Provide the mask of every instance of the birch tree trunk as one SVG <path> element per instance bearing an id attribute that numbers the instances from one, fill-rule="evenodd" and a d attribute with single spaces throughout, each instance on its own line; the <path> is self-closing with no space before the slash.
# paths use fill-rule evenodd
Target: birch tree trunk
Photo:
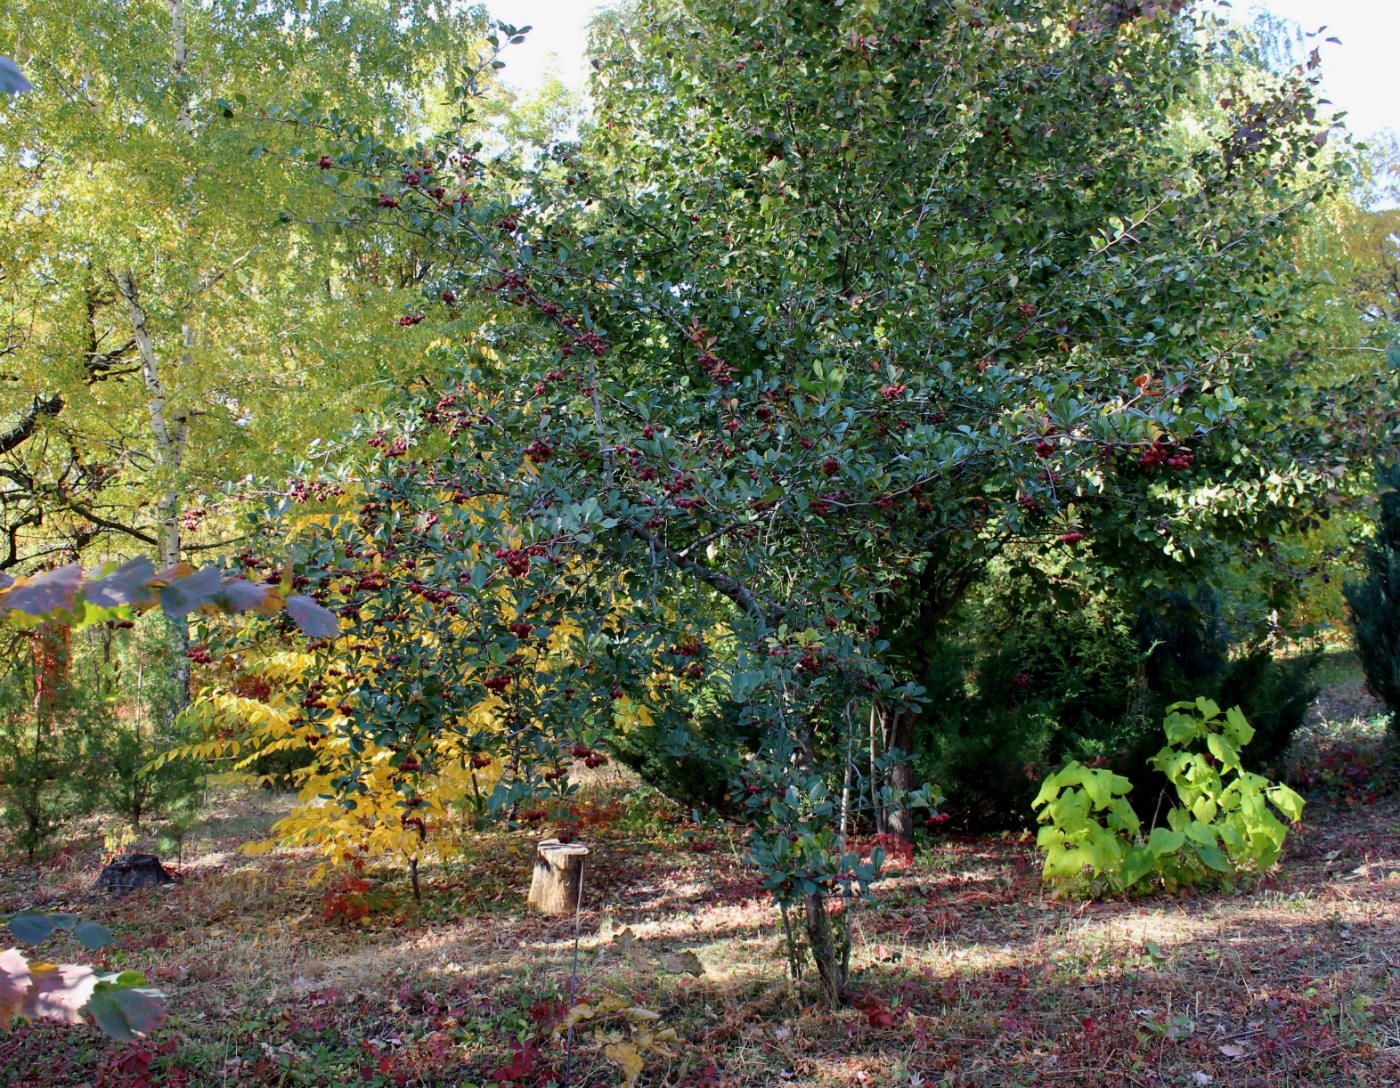
<path id="1" fill-rule="evenodd" d="M 171 415 L 154 339 L 141 298 L 137 278 L 130 268 L 116 272 L 113 277 L 118 292 L 126 305 L 135 343 L 141 360 L 140 374 L 146 397 L 156 461 L 165 477 L 165 486 L 157 501 L 158 567 L 165 570 L 181 562 L 180 510 L 182 497 L 179 479 L 188 443 L 188 418 L 182 414 Z M 189 55 L 187 46 L 184 0 L 167 0 L 171 24 L 171 71 L 177 102 L 176 124 L 189 140 L 194 134 L 189 92 L 187 87 Z M 178 713 L 190 704 L 189 628 L 185 618 L 168 618 L 173 661 L 171 670 L 175 688 L 174 713 Z M 176 369 L 190 370 L 196 333 L 187 316 L 181 324 L 182 350 Z M 194 180 L 191 175 L 184 180 L 187 190 Z"/>
<path id="2" fill-rule="evenodd" d="M 171 418 L 153 339 L 135 276 L 129 268 L 113 274 L 114 285 L 126 305 L 141 363 L 140 372 L 150 418 L 155 458 L 166 477 L 165 487 L 157 501 L 158 567 L 163 570 L 180 562 L 181 544 L 179 514 L 180 498 L 178 475 L 182 469 L 188 440 L 188 421 L 182 414 Z M 170 618 L 172 651 L 175 655 L 174 675 L 177 691 L 177 710 L 189 705 L 188 625 L 183 618 Z M 189 362 L 187 353 L 182 362 Z"/>
<path id="3" fill-rule="evenodd" d="M 168 9 L 171 17 L 172 55 L 171 71 L 177 84 L 183 82 L 187 76 L 188 68 L 188 54 L 186 42 L 186 28 L 183 0 L 168 0 Z M 186 135 L 192 135 L 193 127 L 188 94 L 180 93 L 177 122 Z"/>

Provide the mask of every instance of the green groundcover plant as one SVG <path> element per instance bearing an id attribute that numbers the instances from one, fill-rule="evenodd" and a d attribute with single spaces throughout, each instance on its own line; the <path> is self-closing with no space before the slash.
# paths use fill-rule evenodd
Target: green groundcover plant
<path id="1" fill-rule="evenodd" d="M 1042 879 L 1062 896 L 1138 895 L 1202 884 L 1230 887 L 1239 879 L 1265 872 L 1279 858 L 1289 823 L 1299 820 L 1304 802 L 1295 791 L 1242 768 L 1240 751 L 1255 733 L 1237 706 L 1224 713 L 1208 698 L 1171 705 L 1163 725 L 1167 743 L 1150 762 L 1167 778 L 1176 795 L 1162 825 L 1155 820 L 1147 831 L 1127 799 L 1133 785 L 1125 776 L 1074 761 L 1046 780 L 1034 803 L 1042 825 L 1037 842 L 1045 857 Z"/>

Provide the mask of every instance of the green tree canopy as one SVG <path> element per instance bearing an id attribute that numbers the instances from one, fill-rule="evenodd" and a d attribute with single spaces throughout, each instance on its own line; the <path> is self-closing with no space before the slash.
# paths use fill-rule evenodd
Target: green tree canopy
<path id="1" fill-rule="evenodd" d="M 1327 432 L 1278 395 L 1274 340 L 1292 334 L 1303 285 L 1291 276 L 1289 244 L 1300 215 L 1333 181 L 1305 72 L 1265 78 L 1178 4 L 866 1 L 846 5 L 750 0 L 723 5 L 641 0 L 599 24 L 592 126 L 534 163 L 489 158 L 454 131 L 390 154 L 343 117 L 309 110 L 358 200 L 347 220 L 382 214 L 444 254 L 443 290 L 497 299 L 498 317 L 460 357 L 457 385 L 416 387 L 397 412 L 366 424 L 367 488 L 356 519 L 322 536 L 307 563 L 343 575 L 353 639 L 389 623 L 429 623 L 448 610 L 481 630 L 457 644 L 510 721 L 507 761 L 495 804 L 509 811 L 569 738 L 609 727 L 638 703 L 683 746 L 706 717 L 728 752 L 746 751 L 735 787 L 755 833 L 751 845 L 780 901 L 806 903 L 809 936 L 830 999 L 844 986 L 825 920 L 824 897 L 870 879 L 844 844 L 856 719 L 869 709 L 886 722 L 886 746 L 906 749 L 930 636 L 1000 548 L 1027 539 L 1160 579 L 1160 559 L 1205 572 L 1205 551 L 1245 556 L 1298 499 L 1333 485 L 1338 454 Z M 536 629 L 561 632 L 547 682 L 520 680 L 523 641 Z M 342 727 L 412 748 L 419 716 L 397 727 L 354 711 Z M 362 563 L 412 560 L 411 579 L 390 588 L 363 575 Z M 307 717 L 324 729 L 336 710 L 311 704 Z"/>

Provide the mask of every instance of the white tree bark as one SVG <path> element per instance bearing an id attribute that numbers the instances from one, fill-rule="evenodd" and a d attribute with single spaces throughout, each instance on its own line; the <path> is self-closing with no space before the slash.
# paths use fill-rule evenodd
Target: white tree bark
<path id="1" fill-rule="evenodd" d="M 188 53 L 186 43 L 186 27 L 183 0 L 168 0 L 172 29 L 172 58 L 171 71 L 177 83 L 186 78 L 188 67 Z M 188 135 L 192 134 L 193 127 L 188 95 L 182 94 L 177 115 L 177 122 L 183 131 Z"/>
<path id="2" fill-rule="evenodd" d="M 136 346 L 141 360 L 140 375 L 145 390 L 156 460 L 165 475 L 164 487 L 157 501 L 158 531 L 158 566 L 163 570 L 178 564 L 182 553 L 179 516 L 180 494 L 178 479 L 188 445 L 188 421 L 184 415 L 170 416 L 166 393 L 162 383 L 154 339 L 150 331 L 135 276 L 130 269 L 115 272 L 113 279 L 118 293 L 126 304 Z M 189 676 L 187 624 L 172 620 L 173 650 L 176 655 L 175 676 L 181 710 L 188 702 Z M 185 353 L 181 365 L 189 365 L 192 331 L 187 324 L 184 328 Z"/>

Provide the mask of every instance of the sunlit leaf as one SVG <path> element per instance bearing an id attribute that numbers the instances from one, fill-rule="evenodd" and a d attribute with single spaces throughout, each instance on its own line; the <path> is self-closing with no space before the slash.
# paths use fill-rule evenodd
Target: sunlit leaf
<path id="1" fill-rule="evenodd" d="M 0 950 L 0 1027 L 4 1026 L 11 1018 L 19 1013 L 24 1004 L 25 998 L 31 985 L 29 965 L 25 957 L 17 948 Z"/>
<path id="2" fill-rule="evenodd" d="M 604 1052 L 606 1057 L 620 1068 L 624 1074 L 626 1088 L 632 1088 L 643 1069 L 644 1064 L 642 1058 L 634 1047 L 626 1043 L 614 1043 L 606 1046 Z"/>
<path id="3" fill-rule="evenodd" d="M 30 963 L 32 985 L 26 996 L 22 1014 L 35 1019 L 44 1019 L 73 1024 L 82 1022 L 81 1010 L 91 996 L 97 983 L 96 975 L 90 967 L 68 964 L 60 965 Z"/>

